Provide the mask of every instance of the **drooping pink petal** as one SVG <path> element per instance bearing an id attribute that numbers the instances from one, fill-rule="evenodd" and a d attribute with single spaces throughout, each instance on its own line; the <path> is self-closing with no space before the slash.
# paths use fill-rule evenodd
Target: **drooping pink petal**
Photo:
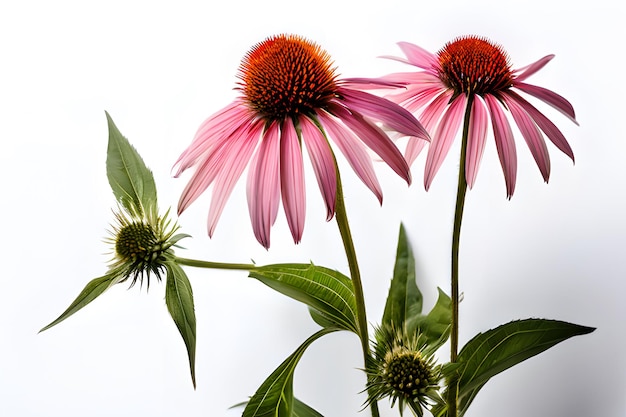
<path id="1" fill-rule="evenodd" d="M 365 92 L 343 88 L 339 88 L 338 91 L 343 98 L 343 102 L 347 108 L 358 112 L 377 121 L 379 121 L 396 131 L 405 135 L 430 140 L 428 133 L 415 117 L 405 109 L 394 103 L 385 99 Z"/>
<path id="2" fill-rule="evenodd" d="M 259 147 L 252 160 L 248 175 L 247 186 L 247 198 L 253 230 L 258 241 L 267 249 L 270 245 L 270 229 L 276 219 L 280 200 L 280 139 L 278 123 L 274 122 L 269 126 L 264 134 Z"/>
<path id="3" fill-rule="evenodd" d="M 230 136 L 225 136 L 214 141 L 209 152 L 204 155 L 194 173 L 182 193 L 178 205 L 178 214 L 180 214 L 204 192 L 209 187 L 216 177 L 224 167 L 229 157 L 230 150 L 239 146 L 246 140 L 250 126 L 249 122 L 245 120 L 231 132 L 229 132 Z"/>
<path id="4" fill-rule="evenodd" d="M 351 112 L 342 106 L 332 102 L 328 109 L 345 124 L 349 128 L 371 149 L 397 173 L 402 178 L 410 185 L 411 179 L 410 168 L 401 153 L 390 138 L 378 127 L 370 123 L 360 114 L 356 112 Z"/>
<path id="5" fill-rule="evenodd" d="M 524 83 L 515 83 L 513 86 L 541 100 L 556 109 L 567 117 L 577 125 L 579 125 L 575 118 L 575 114 L 574 109 L 570 102 L 558 94 L 550 90 L 537 86 Z"/>
<path id="6" fill-rule="evenodd" d="M 419 155 L 424 148 L 427 142 L 416 138 L 409 138 L 405 152 L 405 158 L 408 164 L 412 165 Z"/>
<path id="7" fill-rule="evenodd" d="M 442 114 L 447 107 L 452 94 L 450 91 L 444 90 L 433 100 L 429 96 L 427 101 L 416 97 L 416 102 L 409 102 L 405 105 L 408 110 L 415 111 L 423 106 L 424 102 L 430 102 L 420 116 L 426 130 L 432 132 L 439 121 Z M 419 140 L 414 140 L 410 138 L 407 146 L 405 150 L 405 157 L 409 165 L 412 165 L 425 146 L 425 141 Z"/>
<path id="8" fill-rule="evenodd" d="M 343 78 L 336 82 L 343 87 L 354 89 L 375 89 L 398 88 L 402 88 L 407 84 L 407 80 L 401 81 L 394 81 L 387 79 L 384 77 L 380 77 L 376 78 Z"/>
<path id="9" fill-rule="evenodd" d="M 300 243 L 303 232 L 306 209 L 306 200 L 302 151 L 298 138 L 297 133 L 291 119 L 285 119 L 282 124 L 281 129 L 280 152 L 280 168 L 282 201 L 289 227 L 295 243 Z"/>
<path id="10" fill-rule="evenodd" d="M 491 95 L 485 95 L 484 98 L 490 113 L 497 151 L 499 156 L 505 179 L 507 194 L 507 198 L 510 198 L 514 193 L 516 182 L 517 160 L 515 144 L 512 131 L 509 123 L 499 101 Z"/>
<path id="11" fill-rule="evenodd" d="M 439 121 L 441 116 L 448 106 L 453 93 L 449 90 L 444 90 L 433 100 L 424 109 L 420 117 L 423 124 L 427 130 L 432 132 Z"/>
<path id="12" fill-rule="evenodd" d="M 212 237 L 218 221 L 226 203 L 236 183 L 249 162 L 259 140 L 263 127 L 263 123 L 259 119 L 242 134 L 241 140 L 233 140 L 223 162 L 216 178 L 210 205 L 207 224 L 209 237 Z"/>
<path id="13" fill-rule="evenodd" d="M 183 190 L 179 199 L 177 210 L 178 215 L 185 211 L 187 207 L 201 195 L 211 184 L 219 171 L 218 165 L 214 163 L 214 160 L 220 158 L 206 158 L 196 169 L 196 170 Z"/>
<path id="14" fill-rule="evenodd" d="M 480 164 L 484 151 L 486 142 L 488 121 L 488 115 L 484 104 L 480 96 L 475 96 L 473 100 L 469 126 L 468 139 L 466 151 L 466 158 L 465 173 L 467 184 L 471 190 L 475 182 Z"/>
<path id="15" fill-rule="evenodd" d="M 430 145 L 425 167 L 424 185 L 426 190 L 428 190 L 434 177 L 444 160 L 458 131 L 462 121 L 467 101 L 467 97 L 462 93 L 453 101 L 445 112 L 434 134 L 432 141 Z"/>
<path id="16" fill-rule="evenodd" d="M 534 121 L 516 101 L 513 97 L 503 92 L 502 97 L 511 112 L 512 116 L 527 144 L 542 174 L 544 181 L 548 182 L 550 173 L 550 160 L 547 148 L 543 136 Z"/>
<path id="17" fill-rule="evenodd" d="M 513 71 L 514 74 L 516 74 L 515 79 L 520 82 L 526 79 L 544 67 L 547 63 L 553 59 L 555 55 L 551 54 L 546 56 L 531 64 Z"/>
<path id="18" fill-rule="evenodd" d="M 544 115 L 531 104 L 522 97 L 510 90 L 507 94 L 515 99 L 533 119 L 537 125 L 542 130 L 555 146 L 574 161 L 574 154 L 567 140 L 559 129 Z"/>
<path id="19" fill-rule="evenodd" d="M 392 94 L 385 95 L 385 98 L 405 107 L 410 112 L 414 111 L 422 107 L 431 101 L 435 97 L 446 89 L 438 85 L 429 85 L 425 86 L 415 85 L 409 85 L 406 89 Z"/>
<path id="20" fill-rule="evenodd" d="M 319 120 L 324 129 L 337 145 L 357 175 L 363 182 L 376 196 L 382 205 L 382 190 L 374 170 L 372 160 L 365 147 L 347 127 L 334 119 L 333 117 L 324 112 L 318 112 Z M 417 140 L 414 142 L 425 143 L 425 140 Z"/>
<path id="21" fill-rule="evenodd" d="M 307 148 L 318 183 L 321 192 L 327 208 L 327 221 L 331 220 L 335 212 L 335 208 L 337 184 L 336 167 L 335 160 L 328 142 L 324 135 L 314 123 L 306 117 L 299 117 L 299 124 L 302 134 L 302 138 Z"/>
<path id="22" fill-rule="evenodd" d="M 220 146 L 220 142 L 231 136 L 235 130 L 245 123 L 249 123 L 253 117 L 250 113 L 247 108 L 243 107 L 239 101 L 235 101 L 213 115 L 204 121 L 197 131 L 192 142 L 179 157 L 173 166 L 179 166 L 174 176 L 177 177 L 185 170 L 196 163 L 200 157 L 206 155 L 212 151 L 216 146 Z"/>
<path id="23" fill-rule="evenodd" d="M 399 42 L 398 45 L 402 51 L 407 57 L 408 61 L 413 65 L 428 71 L 432 72 L 439 67 L 439 61 L 436 55 L 414 44 L 406 42 Z"/>
<path id="24" fill-rule="evenodd" d="M 421 115 L 422 122 L 427 131 L 432 132 L 444 111 L 448 105 L 452 93 L 446 90 L 442 92 L 437 89 L 424 94 L 415 96 L 412 100 L 407 101 L 404 105 L 410 112 L 415 112 L 423 107 L 426 103 L 430 103 L 423 111 Z M 404 158 L 411 167 L 426 145 L 426 141 L 409 138 L 409 142 L 404 151 Z M 433 94 L 440 94 L 433 100 L 432 98 Z"/>
<path id="25" fill-rule="evenodd" d="M 416 87 L 424 87 L 430 84 L 440 86 L 444 86 L 440 78 L 433 74 L 425 72 L 399 72 L 385 75 L 379 79 L 381 79 L 389 83 L 399 84 L 399 89 L 408 85 Z"/>

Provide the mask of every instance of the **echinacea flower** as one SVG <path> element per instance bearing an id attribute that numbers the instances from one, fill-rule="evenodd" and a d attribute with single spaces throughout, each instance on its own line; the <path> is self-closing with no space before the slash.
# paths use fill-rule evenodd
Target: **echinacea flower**
<path id="1" fill-rule="evenodd" d="M 577 124 L 573 107 L 565 98 L 548 89 L 526 83 L 525 80 L 545 66 L 555 55 L 548 55 L 529 65 L 519 69 L 511 69 L 508 56 L 502 47 L 484 38 L 473 36 L 464 36 L 447 43 L 436 55 L 416 45 L 404 42 L 398 44 L 407 58 L 388 57 L 416 66 L 424 71 L 391 74 L 382 78 L 392 82 L 406 82 L 404 90 L 386 97 L 402 105 L 413 113 L 419 112 L 420 119 L 433 138 L 426 159 L 424 185 L 427 191 L 446 156 L 463 120 L 467 107 L 471 104 L 471 110 L 466 152 L 465 177 L 470 189 L 474 184 L 484 149 L 490 118 L 501 166 L 503 168 L 508 198 L 513 195 L 516 183 L 517 157 L 513 132 L 504 110 L 508 110 L 526 142 L 546 183 L 550 174 L 550 160 L 544 134 L 561 151 L 574 160 L 573 152 L 562 132 L 539 110 L 518 93 L 523 92 L 536 98 L 555 108 Z M 424 146 L 423 140 L 410 140 L 405 153 L 408 163 L 412 164 Z"/>
<path id="2" fill-rule="evenodd" d="M 316 44 L 296 35 L 276 35 L 256 44 L 243 59 L 238 73 L 240 97 L 207 119 L 199 128 L 191 144 L 178 158 L 176 176 L 194 165 L 196 169 L 180 198 L 178 212 L 182 212 L 213 183 L 213 191 L 208 218 L 208 235 L 212 235 L 226 202 L 238 179 L 248 164 L 247 199 L 254 235 L 264 247 L 269 248 L 271 227 L 275 221 L 281 200 L 294 241 L 299 243 L 304 228 L 305 198 L 303 147 L 307 149 L 327 210 L 327 221 L 334 216 L 337 185 L 336 161 L 328 138 L 333 140 L 357 175 L 382 203 L 382 192 L 366 148 L 370 148 L 401 177 L 410 183 L 410 170 L 401 153 L 376 122 L 403 134 L 428 139 L 426 131 L 410 113 L 395 103 L 356 89 L 378 81 L 365 79 L 338 79 L 329 55 Z M 379 81 L 380 86 L 399 85 Z"/>

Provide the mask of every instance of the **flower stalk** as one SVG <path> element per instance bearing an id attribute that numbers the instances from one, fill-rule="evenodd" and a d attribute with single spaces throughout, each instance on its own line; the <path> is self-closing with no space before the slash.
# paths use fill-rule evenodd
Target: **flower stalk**
<path id="1" fill-rule="evenodd" d="M 183 265 L 192 267 L 212 269 L 235 270 L 244 270 L 251 271 L 257 269 L 256 265 L 252 264 L 229 263 L 215 262 L 205 261 L 186 258 L 176 257 L 175 260 L 179 265 Z"/>
<path id="2" fill-rule="evenodd" d="M 363 288 L 355 249 L 349 225 L 344 199 L 341 180 L 339 170 L 337 170 L 336 215 L 336 219 L 349 266 L 351 280 L 353 284 L 357 309 L 357 321 L 365 365 L 367 366 L 371 359 L 371 351 L 369 341 L 368 329 Z M 373 417 L 378 417 L 379 413 L 377 401 L 372 401 L 370 406 Z"/>
<path id="3" fill-rule="evenodd" d="M 468 99 L 465 112 L 463 125 L 458 182 L 452 241 L 451 272 L 451 292 L 452 310 L 451 333 L 450 337 L 451 345 L 450 362 L 453 363 L 457 362 L 458 354 L 459 317 L 459 255 L 461 227 L 465 200 L 467 190 L 466 165 L 467 146 L 469 133 L 469 127 L 474 96 L 473 94 L 468 94 Z M 448 417 L 456 417 L 458 414 L 457 406 L 458 398 L 458 389 L 457 391 L 458 378 L 453 375 L 450 379 L 448 387 Z"/>

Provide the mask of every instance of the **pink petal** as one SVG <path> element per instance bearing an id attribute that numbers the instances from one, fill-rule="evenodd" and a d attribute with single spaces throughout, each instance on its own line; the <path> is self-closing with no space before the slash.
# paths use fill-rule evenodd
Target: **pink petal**
<path id="1" fill-rule="evenodd" d="M 247 188 L 247 196 L 250 216 L 254 233 L 258 241 L 267 249 L 270 245 L 270 229 L 276 219 L 280 198 L 280 180 L 279 176 L 280 168 L 280 140 L 278 123 L 272 123 L 264 134 L 259 147 L 253 158 L 248 175 Z"/>
<path id="2" fill-rule="evenodd" d="M 404 90 L 400 90 L 395 93 L 385 95 L 385 98 L 403 106 L 410 111 L 414 111 L 410 109 L 419 109 L 428 103 L 439 94 L 446 90 L 439 85 L 419 85 L 410 85 Z"/>
<path id="3" fill-rule="evenodd" d="M 249 162 L 259 140 L 263 127 L 262 121 L 258 121 L 249 127 L 240 141 L 232 141 L 227 153 L 226 151 L 215 182 L 208 217 L 208 233 L 211 238 L 226 203 L 236 183 Z"/>
<path id="4" fill-rule="evenodd" d="M 430 137 L 422 125 L 407 110 L 388 100 L 365 92 L 343 88 L 339 88 L 338 90 L 343 102 L 348 109 L 353 110 L 373 119 L 379 121 L 388 126 L 392 129 L 405 135 L 418 137 L 430 141 Z"/>
<path id="5" fill-rule="evenodd" d="M 393 142 L 381 129 L 365 120 L 362 115 L 356 112 L 349 112 L 344 107 L 332 102 L 328 109 L 337 117 L 360 138 L 363 142 L 386 162 L 393 170 L 410 184 L 411 180 L 411 176 L 410 169 L 406 161 L 398 149 Z"/>
<path id="6" fill-rule="evenodd" d="M 439 67 L 438 56 L 418 46 L 411 43 L 405 42 L 399 42 L 398 45 L 403 52 L 407 57 L 408 61 L 413 65 L 428 71 L 433 71 Z"/>
<path id="7" fill-rule="evenodd" d="M 216 146 L 220 146 L 220 142 L 231 136 L 235 130 L 239 128 L 243 123 L 249 123 L 252 119 L 250 112 L 240 101 L 235 101 L 205 120 L 201 125 L 196 133 L 192 142 L 187 148 L 179 157 L 173 166 L 179 166 L 174 176 L 177 177 L 185 170 L 196 163 L 202 156 L 211 152 Z"/>
<path id="8" fill-rule="evenodd" d="M 420 118 L 425 127 L 429 131 L 433 131 L 435 127 L 439 121 L 441 116 L 445 110 L 448 106 L 452 95 L 452 91 L 448 90 L 444 90 L 426 107 L 422 113 Z"/>
<path id="9" fill-rule="evenodd" d="M 344 78 L 338 81 L 338 84 L 344 87 L 352 89 L 373 89 L 396 88 L 402 88 L 408 82 L 404 80 L 398 81 L 392 81 L 384 77 L 379 77 L 377 78 Z"/>
<path id="10" fill-rule="evenodd" d="M 445 109 L 447 108 L 452 92 L 447 90 L 442 91 L 444 92 L 436 91 L 441 93 L 422 111 L 421 119 L 425 127 L 429 131 L 433 131 Z M 418 141 L 410 139 L 405 152 L 405 157 L 409 165 L 412 165 L 425 145 L 425 141 Z M 414 106 L 420 108 L 423 100 L 418 99 L 415 103 L 410 103 L 406 104 L 407 109 L 412 110 Z M 431 97 L 429 96 L 427 101 L 431 101 Z"/>
<path id="11" fill-rule="evenodd" d="M 423 140 L 415 138 L 409 138 L 407 146 L 405 150 L 405 158 L 408 164 L 412 165 L 419 155 L 424 148 L 427 142 Z"/>
<path id="12" fill-rule="evenodd" d="M 544 67 L 549 61 L 553 59 L 555 55 L 551 54 L 546 56 L 531 64 L 521 68 L 514 70 L 513 73 L 518 75 L 515 76 L 515 80 L 520 82 L 526 79 Z"/>
<path id="13" fill-rule="evenodd" d="M 510 198 L 514 193 L 516 181 L 517 161 L 516 150 L 512 130 L 504 112 L 500 107 L 501 105 L 499 101 L 491 95 L 485 95 L 484 98 L 490 113 L 497 150 L 505 178 L 507 193 L 507 198 Z"/>
<path id="14" fill-rule="evenodd" d="M 452 102 L 444 114 L 437 128 L 430 145 L 425 168 L 425 176 L 424 181 L 425 189 L 428 190 L 434 177 L 444 160 L 458 131 L 462 121 L 467 101 L 467 97 L 462 93 Z"/>
<path id="15" fill-rule="evenodd" d="M 229 132 L 230 136 L 226 136 L 215 141 L 211 144 L 210 151 L 203 155 L 200 159 L 200 164 L 187 184 L 180 197 L 178 205 L 178 214 L 180 214 L 202 194 L 211 184 L 223 169 L 231 149 L 236 148 L 246 141 L 250 127 L 248 120 L 244 120 L 238 127 L 231 132 Z"/>
<path id="16" fill-rule="evenodd" d="M 528 84 L 515 82 L 513 86 L 539 99 L 553 107 L 569 118 L 571 120 L 577 125 L 579 125 L 575 118 L 575 114 L 574 109 L 570 102 L 558 94 L 550 90 L 540 87 Z"/>
<path id="17" fill-rule="evenodd" d="M 574 161 L 574 154 L 567 140 L 558 128 L 544 115 L 535 108 L 535 107 L 513 91 L 509 91 L 508 94 L 515 98 L 516 102 L 524 108 L 524 109 L 533 119 L 537 125 L 541 129 L 556 147 L 568 156 Z"/>
<path id="18" fill-rule="evenodd" d="M 479 96 L 475 96 L 473 101 L 470 119 L 469 129 L 469 133 L 466 151 L 466 158 L 465 173 L 467 184 L 471 190 L 475 182 L 480 164 L 484 151 L 486 142 L 488 121 L 488 115 L 484 104 Z"/>
<path id="19" fill-rule="evenodd" d="M 403 72 L 387 74 L 380 78 L 381 79 L 389 83 L 394 83 L 402 87 L 407 84 L 410 85 L 423 86 L 426 84 L 430 84 L 434 85 L 443 86 L 443 84 L 438 76 L 425 72 L 417 72 Z"/>
<path id="20" fill-rule="evenodd" d="M 547 147 L 539 129 L 533 120 L 517 102 L 514 97 L 504 93 L 502 98 L 509 108 L 514 120 L 523 136 L 540 170 L 545 181 L 548 181 L 550 173 L 550 161 Z"/>
<path id="21" fill-rule="evenodd" d="M 335 209 L 337 182 L 336 166 L 334 156 L 328 143 L 324 135 L 314 123 L 306 117 L 299 117 L 299 126 L 302 132 L 302 137 L 307 148 L 317 180 L 321 192 L 327 208 L 327 221 L 331 220 L 335 213 Z"/>
<path id="22" fill-rule="evenodd" d="M 296 131 L 290 118 L 282 122 L 281 131 L 280 160 L 281 190 L 282 200 L 288 224 L 292 234 L 295 243 L 300 243 L 303 232 L 306 208 L 304 174 L 302 152 Z"/>
<path id="23" fill-rule="evenodd" d="M 382 205 L 382 190 L 374 170 L 372 160 L 365 147 L 351 131 L 344 125 L 337 121 L 331 116 L 323 112 L 319 112 L 318 116 L 321 123 L 324 128 L 337 145 L 357 175 L 363 182 L 376 196 Z M 425 143 L 425 140 L 417 140 L 414 142 Z"/>

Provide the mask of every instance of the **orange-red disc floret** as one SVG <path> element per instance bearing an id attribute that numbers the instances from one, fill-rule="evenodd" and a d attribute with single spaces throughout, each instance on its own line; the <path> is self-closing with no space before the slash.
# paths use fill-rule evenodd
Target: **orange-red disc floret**
<path id="1" fill-rule="evenodd" d="M 440 77 L 445 84 L 454 91 L 455 95 L 464 94 L 476 94 L 480 95 L 493 94 L 497 96 L 497 92 L 512 87 L 512 75 L 508 56 L 501 46 L 492 43 L 486 39 L 472 36 L 458 38 L 446 44 L 438 53 L 440 68 Z"/>
<path id="2" fill-rule="evenodd" d="M 272 120 L 281 120 L 287 117 L 296 117 L 300 114 L 312 114 L 316 109 L 324 108 L 336 94 L 335 72 L 329 55 L 317 45 L 296 35 L 278 35 L 269 38 L 253 47 L 242 60 L 239 72 L 243 97 L 250 107 L 262 117 Z"/>

